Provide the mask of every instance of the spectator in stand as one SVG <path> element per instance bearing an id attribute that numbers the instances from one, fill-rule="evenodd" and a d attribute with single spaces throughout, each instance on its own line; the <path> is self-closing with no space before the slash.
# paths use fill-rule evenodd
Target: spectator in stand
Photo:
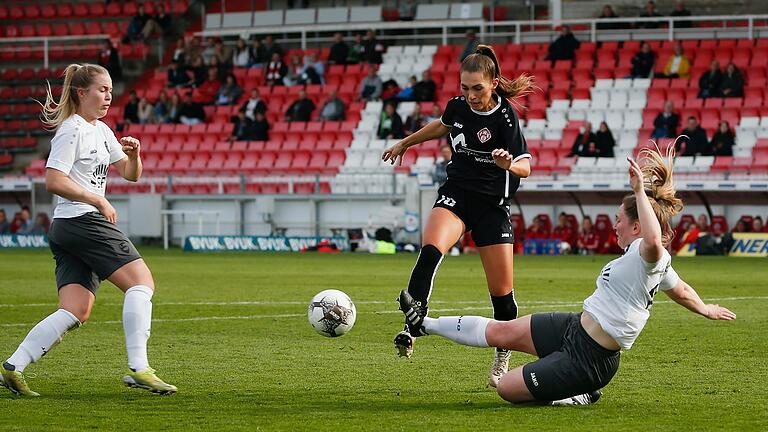
<path id="1" fill-rule="evenodd" d="M 306 122 L 310 121 L 312 113 L 316 107 L 314 103 L 307 97 L 307 93 L 304 89 L 299 92 L 299 98 L 291 104 L 286 113 L 286 121 L 299 121 Z"/>
<path id="2" fill-rule="evenodd" d="M 381 42 L 376 39 L 376 34 L 374 30 L 368 30 L 366 34 L 366 38 L 363 44 L 363 56 L 362 60 L 370 64 L 381 64 L 383 61 L 383 54 L 386 50 L 386 46 Z"/>
<path id="3" fill-rule="evenodd" d="M 417 80 L 415 76 L 411 76 L 409 79 L 408 85 L 404 88 L 399 91 L 393 99 L 396 103 L 402 101 L 414 101 L 415 99 L 414 89 L 417 84 Z"/>
<path id="4" fill-rule="evenodd" d="M 610 129 L 605 121 L 602 121 L 595 136 L 595 141 L 599 157 L 614 157 L 615 140 Z"/>
<path id="5" fill-rule="evenodd" d="M 722 97 L 733 97 L 738 98 L 744 96 L 744 80 L 742 74 L 733 63 L 729 63 L 727 66 L 721 82 L 720 91 Z"/>
<path id="6" fill-rule="evenodd" d="M 306 54 L 303 60 L 304 64 L 301 76 L 299 82 L 302 84 L 306 84 L 317 85 L 324 84 L 324 65 L 317 57 L 314 53 Z"/>
<path id="7" fill-rule="evenodd" d="M 381 79 L 377 74 L 376 66 L 370 66 L 366 77 L 361 81 L 358 100 L 363 101 L 371 101 L 379 99 L 383 90 L 383 83 Z"/>
<path id="8" fill-rule="evenodd" d="M 338 98 L 336 90 L 331 90 L 329 97 L 324 103 L 320 111 L 319 118 L 325 121 L 343 121 L 345 118 L 345 104 Z"/>
<path id="9" fill-rule="evenodd" d="M 382 83 L 382 93 L 380 98 L 384 103 L 391 102 L 395 103 L 395 106 L 398 102 L 397 97 L 398 93 L 402 90 L 397 81 L 390 79 Z"/>
<path id="10" fill-rule="evenodd" d="M 283 85 L 283 80 L 288 72 L 287 66 L 282 62 L 280 54 L 276 53 L 272 53 L 271 60 L 268 64 L 265 70 L 265 83 L 272 86 L 279 85 Z"/>
<path id="11" fill-rule="evenodd" d="M 753 219 L 752 224 L 752 232 L 757 233 L 762 233 L 767 232 L 762 219 L 761 216 L 757 216 Z"/>
<path id="12" fill-rule="evenodd" d="M 290 59 L 288 66 L 287 73 L 283 79 L 283 84 L 287 86 L 291 86 L 298 85 L 304 67 L 301 63 L 299 55 L 293 54 Z"/>
<path id="13" fill-rule="evenodd" d="M 258 38 L 254 37 L 249 48 L 249 54 L 250 60 L 249 67 L 262 67 L 271 60 L 268 55 L 264 46 Z"/>
<path id="14" fill-rule="evenodd" d="M 691 11 L 687 10 L 682 0 L 678 0 L 676 4 L 675 8 L 669 16 L 676 17 L 686 17 L 691 16 Z M 674 28 L 691 28 L 693 22 L 686 20 L 684 21 L 674 21 Z"/>
<path id="15" fill-rule="evenodd" d="M 421 104 L 417 102 L 414 107 L 413 112 L 408 116 L 404 125 L 404 132 L 406 136 L 407 136 L 417 131 L 427 124 L 425 119 L 421 112 Z"/>
<path id="16" fill-rule="evenodd" d="M 164 5 L 161 3 L 157 3 L 157 12 L 155 16 L 149 18 L 142 30 L 142 35 L 145 41 L 155 36 L 160 37 L 166 37 L 172 35 L 173 29 L 172 17 L 166 13 Z"/>
<path id="17" fill-rule="evenodd" d="M 643 42 L 640 50 L 632 59 L 632 68 L 630 74 L 630 78 L 649 78 L 652 73 L 655 61 L 656 54 L 651 49 L 650 44 Z"/>
<path id="18" fill-rule="evenodd" d="M 263 112 L 256 112 L 256 117 L 254 121 L 253 120 L 252 131 L 253 131 L 252 138 L 255 141 L 268 141 L 269 137 L 268 133 L 270 126 L 266 118 L 266 114 Z"/>
<path id="19" fill-rule="evenodd" d="M 422 72 L 422 79 L 414 86 L 414 90 L 415 100 L 423 102 L 426 101 L 435 101 L 436 83 L 432 79 L 430 71 L 427 69 Z"/>
<path id="20" fill-rule="evenodd" d="M 722 81 L 723 75 L 720 69 L 719 63 L 717 60 L 713 60 L 710 65 L 710 69 L 702 74 L 699 80 L 699 85 L 700 89 L 698 96 L 699 98 L 720 97 L 720 86 Z"/>
<path id="21" fill-rule="evenodd" d="M 145 9 L 143 4 L 139 3 L 137 10 L 137 15 L 134 16 L 129 23 L 126 34 L 122 40 L 123 44 L 142 39 L 144 29 L 150 18 L 150 16 L 145 13 Z"/>
<path id="22" fill-rule="evenodd" d="M 590 142 L 589 142 L 587 146 L 579 156 L 582 157 L 600 157 L 600 154 L 597 145 L 598 144 L 594 141 Z"/>
<path id="23" fill-rule="evenodd" d="M 735 135 L 728 122 L 726 121 L 721 121 L 718 129 L 714 134 L 710 143 L 709 142 L 709 147 L 712 152 L 711 154 L 715 156 L 733 156 L 733 147 L 735 144 Z"/>
<path id="24" fill-rule="evenodd" d="M 654 1 L 648 1 L 645 7 L 644 12 L 640 14 L 640 18 L 651 18 L 662 17 L 662 15 L 656 10 L 656 6 Z M 637 24 L 637 28 L 654 29 L 659 28 L 660 22 L 641 22 Z"/>
<path id="25" fill-rule="evenodd" d="M 432 122 L 432 121 L 440 119 L 442 116 L 442 110 L 438 104 L 434 104 L 433 107 L 432 113 L 428 116 L 426 117 L 425 121 L 428 123 Z"/>
<path id="26" fill-rule="evenodd" d="M 552 238 L 559 240 L 561 243 L 565 243 L 569 246 L 566 248 L 560 248 L 566 250 L 570 250 L 574 245 L 571 244 L 574 233 L 572 228 L 569 224 L 567 219 L 567 215 L 563 212 L 558 216 L 558 224 L 553 230 L 552 234 Z"/>
<path id="27" fill-rule="evenodd" d="M 7 234 L 11 233 L 10 232 L 10 224 L 7 218 L 7 217 L 6 213 L 4 209 L 0 209 L 0 235 Z"/>
<path id="28" fill-rule="evenodd" d="M 112 43 L 110 39 L 104 40 L 104 48 L 99 52 L 98 64 L 107 69 L 107 70 L 114 81 L 119 81 L 122 77 L 122 69 L 120 63 L 119 53 Z"/>
<path id="29" fill-rule="evenodd" d="M 278 55 L 281 60 L 284 53 L 283 49 L 274 39 L 272 35 L 266 35 L 262 43 L 265 51 L 265 58 L 274 60 L 274 54 Z"/>
<path id="30" fill-rule="evenodd" d="M 251 90 L 251 94 L 249 99 L 243 103 L 239 110 L 239 111 L 244 112 L 246 117 L 254 122 L 256 119 L 256 113 L 260 112 L 265 115 L 267 108 L 265 102 L 261 99 L 259 90 L 255 88 Z"/>
<path id="31" fill-rule="evenodd" d="M 611 5 L 604 5 L 601 12 L 597 19 L 611 19 L 618 18 L 620 17 L 616 14 Z M 601 30 L 620 29 L 624 27 L 624 24 L 620 23 L 610 23 L 606 22 L 597 24 L 597 29 Z"/>
<path id="32" fill-rule="evenodd" d="M 208 79 L 195 90 L 195 100 L 200 103 L 207 105 L 213 104 L 215 102 L 217 93 L 221 87 L 221 81 L 219 80 L 216 68 L 212 67 L 208 69 Z"/>
<path id="33" fill-rule="evenodd" d="M 205 63 L 205 64 L 209 64 L 212 58 L 216 56 L 215 47 L 216 42 L 215 38 L 211 36 L 206 38 L 205 47 L 202 51 L 201 55 Z"/>
<path id="34" fill-rule="evenodd" d="M 29 234 L 33 227 L 31 219 L 31 212 L 28 206 L 23 206 L 19 214 L 19 220 L 16 229 L 15 233 L 20 234 Z"/>
<path id="35" fill-rule="evenodd" d="M 202 105 L 194 101 L 191 92 L 187 92 L 179 110 L 179 122 L 186 125 L 193 125 L 200 124 L 205 122 L 205 112 Z"/>
<path id="36" fill-rule="evenodd" d="M 172 57 L 171 61 L 180 65 L 185 65 L 189 59 L 189 55 L 188 48 L 183 38 L 177 38 L 176 45 Z"/>
<path id="37" fill-rule="evenodd" d="M 674 112 L 674 106 L 671 100 L 664 103 L 664 110 L 658 114 L 654 121 L 654 130 L 651 138 L 655 139 L 664 138 L 675 138 L 679 124 L 679 115 Z"/>
<path id="38" fill-rule="evenodd" d="M 464 48 L 459 58 L 459 62 L 463 62 L 466 57 L 472 54 L 476 51 L 478 44 L 474 30 L 467 30 L 465 37 L 465 43 Z"/>
<path id="39" fill-rule="evenodd" d="M 441 186 L 447 181 L 448 177 L 447 171 L 447 167 L 452 157 L 452 150 L 449 144 L 443 144 L 440 148 L 440 152 L 441 158 L 439 158 L 435 165 L 432 177 L 434 184 Z"/>
<path id="40" fill-rule="evenodd" d="M 343 38 L 343 34 L 340 32 L 336 32 L 334 35 L 334 43 L 331 47 L 327 60 L 328 65 L 343 65 L 347 64 L 347 59 L 349 55 L 350 49 L 348 45 L 344 42 Z"/>
<path id="41" fill-rule="evenodd" d="M 237 116 L 232 119 L 233 127 L 229 141 L 251 141 L 253 138 L 253 121 L 247 117 L 243 111 L 239 111 Z"/>
<path id="42" fill-rule="evenodd" d="M 216 105 L 236 105 L 244 90 L 237 84 L 235 75 L 231 73 L 228 74 L 224 83 L 219 89 L 216 95 Z"/>
<path id="43" fill-rule="evenodd" d="M 38 235 L 45 235 L 48 233 L 50 225 L 50 219 L 47 214 L 43 213 L 38 213 L 38 214 L 35 220 L 34 226 L 30 229 L 29 234 Z"/>
<path id="44" fill-rule="evenodd" d="M 405 137 L 402 119 L 396 111 L 394 103 L 386 103 L 380 117 L 380 122 L 377 135 L 379 139 L 401 139 Z"/>
<path id="45" fill-rule="evenodd" d="M 599 247 L 599 238 L 594 228 L 590 216 L 585 216 L 582 223 L 582 227 L 578 234 L 577 246 L 579 253 L 583 255 L 592 255 L 596 253 Z"/>
<path id="46" fill-rule="evenodd" d="M 580 128 L 580 133 L 575 140 L 572 146 L 571 151 L 568 156 L 581 156 L 585 154 L 588 148 L 590 143 L 596 143 L 597 137 L 592 131 L 592 125 L 590 122 L 586 122 L 583 127 Z"/>
<path id="47" fill-rule="evenodd" d="M 168 111 L 166 123 L 179 123 L 180 121 L 181 110 L 183 105 L 180 98 L 179 94 L 174 92 L 171 96 L 169 105 L 168 106 Z"/>
<path id="48" fill-rule="evenodd" d="M 709 225 L 707 215 L 703 214 L 700 214 L 698 218 L 696 223 L 699 228 L 702 232 L 708 232 L 710 228 Z"/>
<path id="49" fill-rule="evenodd" d="M 527 240 L 541 240 L 550 239 L 551 235 L 545 227 L 543 222 L 539 216 L 535 216 L 533 220 L 532 225 L 527 228 L 525 238 Z"/>
<path id="50" fill-rule="evenodd" d="M 129 94 L 129 100 L 126 104 L 124 108 L 124 119 L 125 123 L 130 124 L 139 124 L 138 110 L 139 100 L 136 91 L 131 90 Z"/>
<path id="51" fill-rule="evenodd" d="M 232 55 L 232 63 L 234 67 L 249 67 L 252 63 L 250 51 L 246 44 L 246 41 L 240 37 L 236 43 L 236 45 Z"/>
<path id="52" fill-rule="evenodd" d="M 167 87 L 172 88 L 188 88 L 194 86 L 195 82 L 194 77 L 190 74 L 186 68 L 175 62 L 171 62 L 167 71 Z"/>
<path id="53" fill-rule="evenodd" d="M 415 17 L 416 11 L 416 2 L 413 0 L 407 0 L 401 4 L 398 10 L 399 18 L 402 21 L 413 21 Z"/>
<path id="54" fill-rule="evenodd" d="M 573 60 L 575 57 L 575 50 L 579 49 L 580 43 L 573 34 L 569 26 L 563 25 L 561 28 L 560 36 L 554 41 L 550 45 L 548 49 L 548 54 L 545 60 L 550 60 L 554 61 L 559 60 Z"/>
<path id="55" fill-rule="evenodd" d="M 672 54 L 667 61 L 663 73 L 657 75 L 658 77 L 665 78 L 681 78 L 686 79 L 690 77 L 690 66 L 691 64 L 689 58 L 684 54 L 682 44 L 678 42 L 674 45 Z"/>
<path id="56" fill-rule="evenodd" d="M 681 135 L 686 135 L 676 140 L 676 153 L 681 156 L 711 155 L 712 153 L 711 147 L 705 130 L 700 126 L 696 118 L 692 116 L 688 118 L 686 130 L 685 128 L 681 133 Z"/>
<path id="57" fill-rule="evenodd" d="M 204 63 L 202 56 L 196 56 L 192 61 L 192 63 L 189 69 L 192 73 L 194 78 L 194 82 L 193 87 L 201 86 L 206 80 L 208 76 L 208 70 Z"/>
<path id="58" fill-rule="evenodd" d="M 154 122 L 159 124 L 168 123 L 169 108 L 170 100 L 166 91 L 162 90 L 159 94 L 156 102 L 154 105 L 153 116 Z"/>
<path id="59" fill-rule="evenodd" d="M 688 225 L 685 233 L 683 234 L 678 251 L 683 250 L 685 245 L 689 244 L 693 244 L 695 245 L 701 232 L 700 228 L 698 227 L 697 223 L 693 222 Z"/>
<path id="60" fill-rule="evenodd" d="M 229 65 L 222 63 L 218 56 L 213 56 L 210 60 L 208 65 L 208 69 L 212 68 L 216 68 L 216 75 L 217 79 L 221 82 L 225 81 L 228 74 L 231 73 L 231 68 Z"/>
<path id="61" fill-rule="evenodd" d="M 154 106 L 148 101 L 146 97 L 143 97 L 139 100 L 137 112 L 138 119 L 140 124 L 149 124 L 154 123 L 154 115 L 153 117 L 154 110 Z"/>
<path id="62" fill-rule="evenodd" d="M 356 34 L 354 37 L 354 41 L 353 45 L 349 49 L 347 60 L 347 64 L 357 64 L 362 62 L 364 49 L 361 34 Z"/>
<path id="63" fill-rule="evenodd" d="M 750 230 L 746 223 L 743 219 L 739 219 L 736 224 L 732 230 L 733 233 L 743 233 L 750 232 Z"/>

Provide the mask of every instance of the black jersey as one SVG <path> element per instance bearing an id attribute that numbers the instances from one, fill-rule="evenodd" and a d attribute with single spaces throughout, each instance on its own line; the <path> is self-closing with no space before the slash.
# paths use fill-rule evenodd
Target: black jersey
<path id="1" fill-rule="evenodd" d="M 507 100 L 494 93 L 492 97 L 500 102 L 488 112 L 481 112 L 473 110 L 462 95 L 449 100 L 440 121 L 447 127 L 451 128 L 449 135 L 451 141 L 452 157 L 447 167 L 448 181 L 464 189 L 501 198 L 509 198 L 516 192 L 520 183 L 520 178 L 496 165 L 491 154 L 494 149 L 506 149 L 512 156 L 514 161 L 531 157 L 515 111 Z"/>

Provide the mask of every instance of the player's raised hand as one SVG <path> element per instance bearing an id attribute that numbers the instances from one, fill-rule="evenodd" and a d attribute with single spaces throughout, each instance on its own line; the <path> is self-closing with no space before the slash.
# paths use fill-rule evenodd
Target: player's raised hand
<path id="1" fill-rule="evenodd" d="M 385 162 L 389 162 L 393 165 L 397 164 L 397 165 L 402 167 L 403 157 L 408 148 L 408 146 L 404 143 L 404 139 L 391 146 L 385 149 L 382 155 L 382 160 Z"/>
<path id="2" fill-rule="evenodd" d="M 511 166 L 513 162 L 513 158 L 511 154 L 507 151 L 502 149 L 495 149 L 491 153 L 495 163 L 503 169 L 508 170 Z"/>
<path id="3" fill-rule="evenodd" d="M 717 304 L 710 304 L 706 305 L 707 310 L 706 317 L 712 320 L 736 320 L 736 314 L 726 308 L 722 307 Z"/>
<path id="4" fill-rule="evenodd" d="M 126 137 L 122 137 L 120 140 L 122 145 L 123 152 L 127 155 L 129 159 L 133 160 L 137 159 L 140 153 L 140 141 L 137 139 L 130 136 Z"/>
<path id="5" fill-rule="evenodd" d="M 644 178 L 641 170 L 639 165 L 634 160 L 629 157 L 627 157 L 629 164 L 629 170 L 630 184 L 633 192 L 638 193 L 644 191 Z"/>

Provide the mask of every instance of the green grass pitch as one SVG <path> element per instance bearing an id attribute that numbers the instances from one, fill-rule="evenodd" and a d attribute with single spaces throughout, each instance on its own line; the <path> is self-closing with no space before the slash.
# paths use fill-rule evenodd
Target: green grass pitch
<path id="1" fill-rule="evenodd" d="M 584 407 L 514 407 L 503 402 L 485 382 L 493 351 L 457 346 L 435 337 L 418 340 L 413 360 L 397 358 L 391 341 L 403 322 L 394 298 L 406 283 L 416 255 L 199 254 L 144 249 L 144 254 L 157 281 L 149 359 L 160 376 L 180 387 L 177 396 L 164 397 L 121 386 L 121 378 L 127 367 L 121 323 L 121 293 L 107 282 L 102 287 L 89 323 L 68 335 L 52 353 L 26 370 L 37 375 L 28 381 L 43 397 L 23 400 L 0 388 L 0 431 L 301 430 L 437 430 L 643 430 L 768 430 L 768 268 L 765 259 L 691 258 L 673 260 L 677 271 L 706 299 L 725 305 L 738 313 L 736 322 L 713 322 L 693 314 L 658 294 L 648 325 L 633 349 L 622 354 L 621 367 L 598 404 Z M 0 251 L 0 360 L 7 358 L 34 323 L 52 311 L 56 302 L 52 259 L 48 251 Z M 610 257 L 515 257 L 515 283 L 522 314 L 555 310 L 578 311 L 582 300 L 593 291 L 596 276 Z M 430 315 L 491 314 L 483 271 L 477 256 L 446 257 L 436 280 Z M 306 305 L 315 293 L 328 287 L 346 291 L 357 304 L 356 327 L 345 337 L 332 339 L 317 336 L 306 321 Z M 515 353 L 513 363 L 522 364 L 532 357 Z"/>

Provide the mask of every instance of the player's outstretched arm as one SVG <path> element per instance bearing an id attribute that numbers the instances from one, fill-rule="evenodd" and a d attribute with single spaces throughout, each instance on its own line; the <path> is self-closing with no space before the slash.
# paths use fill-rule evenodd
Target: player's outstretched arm
<path id="1" fill-rule="evenodd" d="M 440 119 L 436 119 L 425 126 L 394 145 L 385 149 L 382 155 L 382 160 L 393 164 L 402 165 L 402 157 L 409 147 L 434 139 L 444 136 L 451 130 L 443 124 Z"/>
<path id="2" fill-rule="evenodd" d="M 736 319 L 736 314 L 729 310 L 716 304 L 705 304 L 694 289 L 680 278 L 678 284 L 671 290 L 664 291 L 669 297 L 677 303 L 693 312 L 712 320 L 732 320 Z"/>
<path id="3" fill-rule="evenodd" d="M 130 137 L 121 138 L 122 149 L 127 157 L 115 162 L 114 165 L 120 175 L 125 179 L 129 181 L 136 182 L 140 178 L 143 171 L 143 167 L 140 156 L 140 142 L 137 138 Z"/>
<path id="4" fill-rule="evenodd" d="M 664 250 L 662 242 L 662 232 L 661 227 L 655 215 L 644 189 L 644 177 L 638 164 L 630 158 L 626 158 L 630 164 L 629 169 L 630 184 L 636 199 L 638 216 L 643 240 L 640 245 L 640 254 L 645 261 L 651 263 L 656 263 L 660 260 Z"/>

